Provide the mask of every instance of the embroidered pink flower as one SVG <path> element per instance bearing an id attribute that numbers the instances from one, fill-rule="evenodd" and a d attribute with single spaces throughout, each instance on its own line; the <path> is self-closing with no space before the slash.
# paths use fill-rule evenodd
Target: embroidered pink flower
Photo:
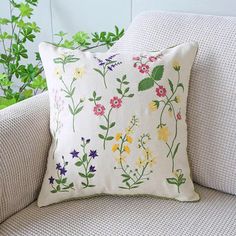
<path id="1" fill-rule="evenodd" d="M 149 66 L 145 64 L 142 64 L 138 66 L 138 68 L 139 72 L 144 73 L 148 73 L 149 71 Z"/>
<path id="2" fill-rule="evenodd" d="M 153 56 L 150 56 L 149 59 L 150 62 L 153 62 L 157 60 L 157 57 Z"/>
<path id="3" fill-rule="evenodd" d="M 93 110 L 95 115 L 100 116 L 104 115 L 105 111 L 105 107 L 103 105 L 99 104 L 97 104 L 94 108 Z"/>
<path id="4" fill-rule="evenodd" d="M 116 96 L 114 97 L 111 99 L 110 98 L 110 103 L 112 108 L 120 108 L 122 103 L 122 100 Z"/>
<path id="5" fill-rule="evenodd" d="M 140 61 L 140 57 L 136 56 L 134 56 L 133 59 L 134 60 L 138 61 L 139 59 Z"/>
<path id="6" fill-rule="evenodd" d="M 178 120 L 181 120 L 182 118 L 181 113 L 179 111 L 176 116 L 177 121 Z"/>
<path id="7" fill-rule="evenodd" d="M 156 95 L 160 97 L 165 97 L 166 95 L 166 89 L 162 86 L 160 86 L 156 88 Z"/>

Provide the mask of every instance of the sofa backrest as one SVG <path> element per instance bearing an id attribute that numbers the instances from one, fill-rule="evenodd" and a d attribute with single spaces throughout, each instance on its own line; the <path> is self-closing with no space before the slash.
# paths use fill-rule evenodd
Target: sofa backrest
<path id="1" fill-rule="evenodd" d="M 161 49 L 188 41 L 197 41 L 199 44 L 199 52 L 194 66 L 192 70 L 188 102 L 187 120 L 188 124 L 188 150 L 192 171 L 194 181 L 202 185 L 229 193 L 236 194 L 236 17 L 224 17 L 174 13 L 158 12 L 145 12 L 136 17 L 123 38 L 113 46 L 112 51 L 132 51 L 155 50 Z"/>

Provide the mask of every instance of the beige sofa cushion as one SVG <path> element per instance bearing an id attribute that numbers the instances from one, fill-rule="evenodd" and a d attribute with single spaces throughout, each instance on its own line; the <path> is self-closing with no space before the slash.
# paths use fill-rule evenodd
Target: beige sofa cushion
<path id="1" fill-rule="evenodd" d="M 200 193 L 202 200 L 197 203 L 182 203 L 175 201 L 170 201 L 148 197 L 99 197 L 61 203 L 42 208 L 38 208 L 35 202 L 25 209 L 11 217 L 0 226 L 0 235 L 3 236 L 47 236 L 51 235 L 64 236 L 74 236 L 111 235 L 113 236 L 124 235 L 169 236 L 175 235 L 190 236 L 208 235 L 207 236 L 223 235 L 227 236 L 236 235 L 236 229 L 235 225 L 236 219 L 235 209 L 236 201 L 236 197 L 231 195 L 208 189 L 203 187 L 197 186 L 196 190 Z"/>

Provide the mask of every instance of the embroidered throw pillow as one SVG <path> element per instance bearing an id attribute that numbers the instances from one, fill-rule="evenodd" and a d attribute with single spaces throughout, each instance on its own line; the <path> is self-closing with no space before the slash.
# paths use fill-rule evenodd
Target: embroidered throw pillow
<path id="1" fill-rule="evenodd" d="M 187 129 L 185 120 L 189 78 L 192 65 L 196 55 L 198 47 L 197 43 L 191 42 L 157 52 L 145 52 L 130 54 L 93 53 L 56 47 L 50 44 L 44 43 L 40 44 L 40 53 L 46 74 L 50 99 L 50 128 L 53 140 L 48 157 L 47 168 L 38 201 L 38 206 L 43 206 L 69 199 L 78 198 L 101 194 L 115 194 L 126 195 L 143 194 L 175 199 L 181 201 L 194 201 L 199 200 L 199 196 L 195 191 L 190 175 L 190 170 L 186 151 L 187 143 Z"/>

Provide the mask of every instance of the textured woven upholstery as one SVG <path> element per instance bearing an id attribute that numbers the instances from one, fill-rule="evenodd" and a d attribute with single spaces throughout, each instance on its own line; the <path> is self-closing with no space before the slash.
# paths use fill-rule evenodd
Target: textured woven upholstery
<path id="1" fill-rule="evenodd" d="M 197 186 L 197 191 L 202 195 L 202 201 L 195 203 L 181 203 L 171 200 L 164 200 L 146 197 L 117 197 L 107 196 L 61 203 L 46 207 L 38 208 L 35 202 L 26 208 L 5 221 L 0 228 L 0 235 L 5 236 L 47 236 L 51 235 L 64 236 L 79 235 L 83 236 L 100 235 L 118 235 L 135 235 L 162 236 L 183 235 L 187 236 L 210 235 L 220 235 L 229 236 L 236 235 L 236 229 L 235 225 L 236 219 L 236 200 L 235 196 Z"/>
<path id="2" fill-rule="evenodd" d="M 49 115 L 48 96 L 46 92 L 45 94 L 39 95 L 3 110 L 0 111 L 0 222 L 11 215 L 20 210 L 36 199 L 41 185 L 47 158 L 47 153 L 50 145 L 49 122 Z"/>
<path id="3" fill-rule="evenodd" d="M 196 62 L 193 67 L 189 93 L 187 118 L 189 135 L 188 140 L 188 150 L 192 166 L 193 180 L 199 184 L 226 192 L 236 194 L 236 117 L 236 18 L 232 17 L 224 17 L 158 12 L 147 12 L 138 16 L 133 22 L 123 38 L 110 50 L 114 51 L 155 50 L 164 48 L 188 41 L 193 40 L 199 42 L 199 50 Z"/>

